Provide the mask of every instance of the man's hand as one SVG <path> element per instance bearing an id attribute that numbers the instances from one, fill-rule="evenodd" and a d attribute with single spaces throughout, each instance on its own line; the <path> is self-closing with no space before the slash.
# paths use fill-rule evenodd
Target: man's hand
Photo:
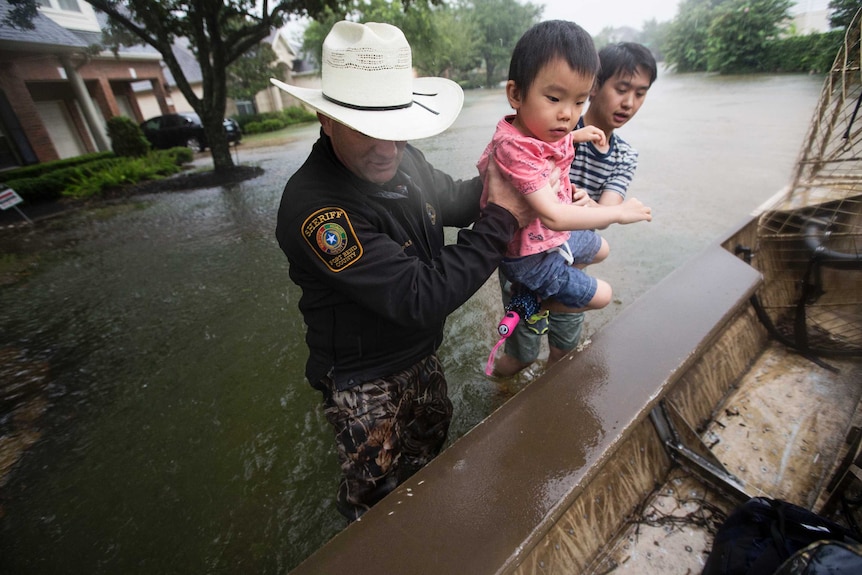
<path id="1" fill-rule="evenodd" d="M 485 181 L 488 191 L 488 202 L 496 204 L 510 212 L 517 220 L 521 228 L 537 217 L 535 212 L 531 209 L 523 197 L 510 182 L 506 181 L 501 174 L 493 158 L 490 158 Z M 560 171 L 556 167 L 551 175 L 548 185 L 556 194 L 559 189 L 559 181 Z"/>

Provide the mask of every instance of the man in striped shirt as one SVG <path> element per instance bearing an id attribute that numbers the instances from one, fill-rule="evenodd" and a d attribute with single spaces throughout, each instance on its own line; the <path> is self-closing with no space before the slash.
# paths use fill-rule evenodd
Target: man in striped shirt
<path id="1" fill-rule="evenodd" d="M 637 43 L 626 42 L 606 46 L 599 51 L 601 69 L 590 97 L 589 107 L 575 129 L 590 125 L 605 131 L 607 144 L 602 148 L 590 142 L 578 143 L 569 175 L 573 190 L 573 204 L 597 207 L 620 204 L 624 199 L 637 166 L 637 151 L 614 132 L 634 117 L 644 102 L 648 91 L 657 76 L 657 64 L 648 48 Z M 503 355 L 496 361 L 494 375 L 501 377 L 509 377 L 528 367 L 537 359 L 540 349 L 542 326 L 526 327 L 522 321 L 506 342 Z M 560 360 L 577 346 L 581 335 L 584 313 L 550 312 L 546 331 L 549 345 L 548 366 Z M 508 303 L 510 282 L 500 273 L 504 304 Z"/>

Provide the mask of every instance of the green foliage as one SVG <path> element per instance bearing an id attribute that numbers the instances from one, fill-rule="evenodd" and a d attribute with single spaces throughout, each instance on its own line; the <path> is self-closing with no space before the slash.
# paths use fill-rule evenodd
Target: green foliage
<path id="1" fill-rule="evenodd" d="M 53 170 L 40 175 L 9 180 L 6 184 L 14 190 L 28 203 L 37 203 L 57 200 L 62 197 L 81 198 L 90 197 L 112 187 L 132 184 L 142 180 L 158 178 L 178 172 L 183 164 L 190 162 L 193 158 L 193 153 L 186 148 L 174 148 L 169 150 L 153 151 L 144 156 L 135 158 L 127 157 L 106 157 Z"/>
<path id="2" fill-rule="evenodd" d="M 282 110 L 281 114 L 288 125 L 313 121 L 316 121 L 317 117 L 315 113 L 310 112 L 304 108 L 299 106 L 292 106 Z"/>
<path id="3" fill-rule="evenodd" d="M 117 116 L 110 118 L 107 122 L 107 129 L 108 135 L 111 140 L 112 149 L 117 156 L 130 157 L 137 157 L 145 155 L 150 149 L 150 145 L 144 136 L 140 126 L 130 119 L 124 116 Z"/>
<path id="4" fill-rule="evenodd" d="M 162 152 L 165 155 L 172 159 L 173 163 L 180 166 L 190 163 L 194 160 L 194 152 L 189 148 L 185 146 L 178 147 L 174 147 Z"/>
<path id="5" fill-rule="evenodd" d="M 345 19 L 346 13 L 340 11 L 338 12 L 327 9 L 317 18 L 311 22 L 305 29 L 303 35 L 303 39 L 302 50 L 309 55 L 319 66 L 322 60 L 322 47 L 326 36 L 336 22 Z"/>
<path id="6" fill-rule="evenodd" d="M 279 119 L 272 118 L 260 121 L 252 121 L 247 124 L 244 130 L 247 134 L 253 134 L 277 131 L 286 127 L 285 123 Z"/>
<path id="7" fill-rule="evenodd" d="M 662 46 L 666 62 L 674 66 L 678 72 L 707 71 L 723 73 L 766 72 L 822 72 L 830 67 L 840 40 L 834 32 L 804 36 L 788 35 L 792 0 L 684 0 L 680 5 L 678 15 L 670 25 L 666 39 Z"/>
<path id="8" fill-rule="evenodd" d="M 291 125 L 308 122 L 316 120 L 316 115 L 299 106 L 292 106 L 277 112 L 268 112 L 250 115 L 243 115 L 237 118 L 237 121 L 245 134 L 252 134 L 275 131 L 279 130 Z"/>
<path id="9" fill-rule="evenodd" d="M 272 112 L 264 112 L 253 114 L 244 114 L 237 117 L 236 119 L 244 133 L 249 133 L 248 125 L 251 123 L 259 123 L 268 120 L 275 119 L 280 120 L 282 116 L 281 112 L 274 111 Z"/>
<path id="10" fill-rule="evenodd" d="M 811 34 L 803 36 L 792 36 L 772 42 L 766 47 L 762 61 L 764 69 L 774 72 L 797 73 L 826 73 L 833 64 L 837 52 L 843 41 L 843 30 L 834 30 L 823 34 Z"/>
<path id="11" fill-rule="evenodd" d="M 669 28 L 663 49 L 667 62 L 671 64 L 680 72 L 706 71 L 707 67 L 706 51 L 708 35 L 713 16 L 713 9 L 720 4 L 722 0 L 685 0 L 679 4 L 679 11 Z"/>
<path id="12" fill-rule="evenodd" d="M 847 29 L 850 25 L 854 16 L 862 7 L 858 0 L 830 0 L 828 7 L 831 12 L 829 18 L 831 27 L 842 31 Z"/>
<path id="13" fill-rule="evenodd" d="M 762 67 L 761 59 L 768 43 L 776 39 L 778 34 L 789 17 L 789 9 L 792 4 L 791 0 L 731 0 L 720 5 L 714 10 L 712 19 L 707 32 L 707 70 L 722 73 L 735 73 L 760 71 Z"/>
<path id="14" fill-rule="evenodd" d="M 33 30 L 35 27 L 31 21 L 38 15 L 38 4 L 36 0 L 8 0 L 9 7 L 4 19 L 0 21 L 0 25 L 7 26 L 21 30 Z"/>
<path id="15" fill-rule="evenodd" d="M 227 96 L 239 100 L 253 100 L 256 94 L 270 86 L 269 78 L 274 77 L 283 78 L 286 72 L 287 66 L 284 62 L 279 62 L 276 54 L 271 45 L 262 42 L 242 55 L 228 67 Z"/>
<path id="16" fill-rule="evenodd" d="M 133 184 L 146 180 L 158 179 L 178 172 L 181 168 L 175 163 L 174 158 L 171 154 L 152 153 L 144 157 L 118 159 L 107 165 L 98 167 L 86 165 L 74 168 L 76 173 L 69 179 L 62 193 L 63 196 L 78 199 L 84 199 L 100 195 L 103 191 Z"/>
<path id="17" fill-rule="evenodd" d="M 423 75 L 449 77 L 463 82 L 470 73 L 482 64 L 480 50 L 481 39 L 476 31 L 477 23 L 474 14 L 469 10 L 446 7 L 433 12 L 437 34 L 430 51 L 417 54 L 417 67 Z"/>
<path id="18" fill-rule="evenodd" d="M 664 61 L 664 57 L 663 48 L 666 43 L 671 27 L 671 22 L 659 22 L 654 18 L 643 23 L 643 28 L 638 39 L 639 42 L 647 47 L 653 54 L 657 61 Z M 597 43 L 597 49 L 601 49 L 602 46 Z"/>
<path id="19" fill-rule="evenodd" d="M 82 166 L 86 166 L 92 170 L 108 169 L 111 165 L 121 160 L 112 154 L 112 156 L 87 162 L 74 164 L 51 170 L 42 174 L 8 181 L 7 185 L 21 195 L 25 200 L 35 203 L 55 200 L 59 198 L 66 186 L 79 172 Z"/>
<path id="20" fill-rule="evenodd" d="M 33 165 L 0 172 L 0 182 L 5 182 L 27 178 L 35 178 L 57 170 L 70 167 L 81 164 L 114 157 L 114 151 L 108 152 L 99 152 L 48 162 Z"/>
<path id="21" fill-rule="evenodd" d="M 486 72 L 486 86 L 490 87 L 507 78 L 509 60 L 516 43 L 523 33 L 540 20 L 543 7 L 528 3 L 522 4 L 515 0 L 473 0 L 464 3 L 464 8 L 470 10 L 470 3 L 479 32 L 479 51 L 485 64 Z"/>
<path id="22" fill-rule="evenodd" d="M 56 200 L 60 197 L 67 181 L 64 177 L 64 174 L 58 170 L 54 172 L 49 173 L 39 176 L 16 179 L 8 181 L 7 184 L 10 188 L 17 192 L 22 199 L 30 203 L 39 203 Z"/>

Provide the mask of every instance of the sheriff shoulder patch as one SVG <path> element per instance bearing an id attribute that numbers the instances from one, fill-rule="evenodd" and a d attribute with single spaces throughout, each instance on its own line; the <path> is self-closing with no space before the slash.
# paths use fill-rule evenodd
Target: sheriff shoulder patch
<path id="1" fill-rule="evenodd" d="M 346 212 L 338 207 L 327 207 L 316 211 L 304 221 L 300 230 L 303 237 L 313 251 L 332 272 L 339 272 L 359 260 L 364 252 Z"/>

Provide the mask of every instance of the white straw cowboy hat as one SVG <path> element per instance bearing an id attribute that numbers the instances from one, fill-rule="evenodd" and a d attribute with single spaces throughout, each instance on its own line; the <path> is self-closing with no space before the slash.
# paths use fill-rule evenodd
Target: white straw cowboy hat
<path id="1" fill-rule="evenodd" d="M 396 27 L 385 23 L 371 23 L 363 24 L 347 21 L 336 22 L 324 41 L 322 57 L 322 89 L 310 89 L 286 84 L 276 79 L 270 79 L 274 85 L 312 107 L 320 113 L 373 138 L 391 141 L 401 141 L 425 138 L 441 133 L 452 124 L 460 112 L 463 102 L 463 91 L 457 84 L 447 79 L 433 77 L 413 78 L 411 49 L 402 31 Z"/>

